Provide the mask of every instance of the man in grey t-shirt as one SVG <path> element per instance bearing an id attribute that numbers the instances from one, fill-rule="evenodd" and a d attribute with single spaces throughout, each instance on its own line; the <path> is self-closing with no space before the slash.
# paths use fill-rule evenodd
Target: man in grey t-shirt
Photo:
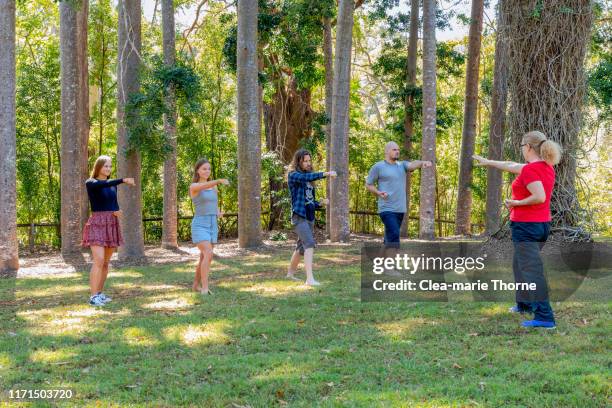
<path id="1" fill-rule="evenodd" d="M 408 162 L 399 160 L 400 152 L 399 146 L 394 142 L 388 142 L 385 147 L 385 160 L 377 162 L 370 170 L 366 182 L 367 189 L 378 196 L 378 211 L 385 228 L 384 242 L 385 246 L 398 248 L 400 241 L 400 229 L 406 209 L 406 174 L 410 171 L 420 168 L 427 168 L 433 164 L 429 161 L 425 161 L 417 160 Z"/>

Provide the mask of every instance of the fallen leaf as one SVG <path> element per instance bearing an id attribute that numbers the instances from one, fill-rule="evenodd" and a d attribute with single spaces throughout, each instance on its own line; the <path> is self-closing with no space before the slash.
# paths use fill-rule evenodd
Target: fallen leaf
<path id="1" fill-rule="evenodd" d="M 460 364 L 454 363 L 452 367 L 456 369 L 462 369 L 462 366 L 458 365 Z"/>

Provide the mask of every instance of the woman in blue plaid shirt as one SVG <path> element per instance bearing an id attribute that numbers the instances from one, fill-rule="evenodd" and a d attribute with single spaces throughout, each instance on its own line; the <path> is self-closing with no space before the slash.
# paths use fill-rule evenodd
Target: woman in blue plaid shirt
<path id="1" fill-rule="evenodd" d="M 314 232 L 315 209 L 328 204 L 329 200 L 325 199 L 318 202 L 315 197 L 314 181 L 327 177 L 336 177 L 336 172 L 332 171 L 326 172 L 313 172 L 310 152 L 304 149 L 299 149 L 294 155 L 288 175 L 288 184 L 291 195 L 292 211 L 292 223 L 298 236 L 296 248 L 292 256 L 287 276 L 291 279 L 298 280 L 294 275 L 301 257 L 304 256 L 304 264 L 307 278 L 306 284 L 312 286 L 318 286 L 319 282 L 314 279 L 312 270 L 314 249 L 315 245 Z"/>

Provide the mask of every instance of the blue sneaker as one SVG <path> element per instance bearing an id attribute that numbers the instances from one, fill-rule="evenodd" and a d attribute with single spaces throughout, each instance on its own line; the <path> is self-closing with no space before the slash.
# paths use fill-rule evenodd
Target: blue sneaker
<path id="1" fill-rule="evenodd" d="M 555 322 L 550 321 L 530 320 L 526 320 L 521 323 L 522 328 L 523 327 L 532 328 L 541 328 L 552 329 L 556 328 L 556 326 Z"/>
<path id="2" fill-rule="evenodd" d="M 97 295 L 101 298 L 104 303 L 108 303 L 112 301 L 112 298 L 109 297 L 103 293 L 99 291 Z"/>
<path id="3" fill-rule="evenodd" d="M 100 295 L 97 294 L 90 297 L 89 304 L 93 306 L 104 306 L 105 304 L 105 303 L 100 296 Z"/>

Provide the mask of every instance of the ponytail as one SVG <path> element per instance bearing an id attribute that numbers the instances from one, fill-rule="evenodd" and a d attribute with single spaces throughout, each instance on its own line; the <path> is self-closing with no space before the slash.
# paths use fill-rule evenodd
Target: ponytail
<path id="1" fill-rule="evenodd" d="M 562 150 L 559 144 L 551 140 L 547 139 L 543 133 L 538 131 L 530 131 L 523 136 L 523 142 L 529 144 L 542 159 L 552 166 L 558 164 L 561 158 Z"/>
<path id="2" fill-rule="evenodd" d="M 557 164 L 560 162 L 562 151 L 560 145 L 553 141 L 549 140 L 544 140 L 540 147 L 540 157 L 550 165 L 552 166 Z"/>

